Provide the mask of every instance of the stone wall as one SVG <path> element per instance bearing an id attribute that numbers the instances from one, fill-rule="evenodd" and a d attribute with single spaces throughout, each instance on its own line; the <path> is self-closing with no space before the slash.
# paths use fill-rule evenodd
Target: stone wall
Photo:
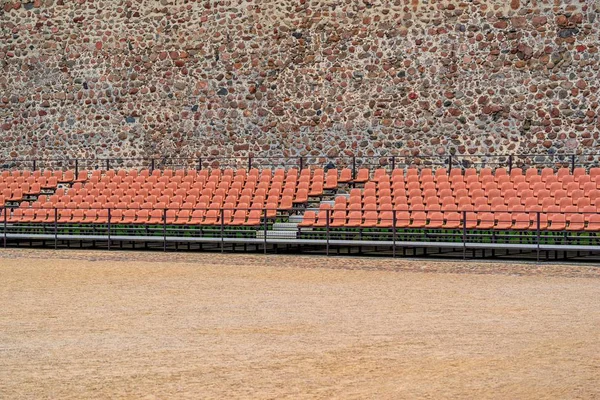
<path id="1" fill-rule="evenodd" d="M 0 140 L 0 157 L 98 157 L 230 155 L 385 154 L 564 153 L 596 151 L 599 142 L 600 1 L 553 1 L 531 0 L 239 0 L 0 0 Z"/>

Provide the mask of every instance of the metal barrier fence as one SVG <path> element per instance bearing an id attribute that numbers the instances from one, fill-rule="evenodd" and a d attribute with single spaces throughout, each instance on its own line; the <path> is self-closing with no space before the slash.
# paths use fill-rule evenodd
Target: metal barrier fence
<path id="1" fill-rule="evenodd" d="M 190 169 L 225 168 L 316 168 L 351 168 L 354 173 L 360 168 L 367 168 L 371 170 L 378 168 L 392 169 L 397 168 L 445 168 L 449 171 L 453 169 L 480 168 L 526 168 L 531 167 L 568 168 L 572 171 L 576 168 L 589 168 L 599 165 L 600 153 L 588 154 L 515 154 L 503 155 L 487 154 L 432 156 L 414 156 L 396 155 L 374 156 L 340 156 L 312 155 L 293 157 L 254 156 L 238 157 L 218 157 L 212 156 L 188 158 L 96 158 L 6 159 L 0 160 L 0 170 L 39 170 L 43 169 L 64 170 L 70 169 L 77 172 L 81 170 L 140 169 Z"/>
<path id="2" fill-rule="evenodd" d="M 475 246 L 483 248 L 502 247 L 535 252 L 539 261 L 541 251 L 548 248 L 571 248 L 596 253 L 600 252 L 600 212 L 523 211 L 479 211 L 465 210 L 441 212 L 438 208 L 415 211 L 391 210 L 386 213 L 367 208 L 352 210 L 340 217 L 333 208 L 317 212 L 314 223 L 288 227 L 284 223 L 307 209 L 301 207 L 285 210 L 255 207 L 245 208 L 162 208 L 158 209 L 104 208 L 20 208 L 0 207 L 3 246 L 7 247 L 8 242 L 15 239 L 30 240 L 38 238 L 54 242 L 55 249 L 60 241 L 105 240 L 109 250 L 113 241 L 133 239 L 161 244 L 165 251 L 169 242 L 210 242 L 219 246 L 222 252 L 226 243 L 262 245 L 266 254 L 269 243 L 323 246 L 328 256 L 331 246 L 375 246 L 388 247 L 394 257 L 398 248 L 437 245 L 462 249 L 464 259 L 468 248 Z M 277 223 L 283 223 L 283 230 L 278 230 Z"/>

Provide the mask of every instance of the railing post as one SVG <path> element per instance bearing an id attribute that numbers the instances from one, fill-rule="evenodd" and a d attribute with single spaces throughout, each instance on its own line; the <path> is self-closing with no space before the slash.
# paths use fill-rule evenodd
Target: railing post
<path id="1" fill-rule="evenodd" d="M 221 247 L 221 253 L 224 253 L 224 215 L 223 208 L 221 208 L 220 211 L 220 227 Z"/>
<path id="2" fill-rule="evenodd" d="M 110 170 L 110 158 L 107 158 L 106 161 L 106 169 L 107 171 Z"/>
<path id="3" fill-rule="evenodd" d="M 299 159 L 299 168 L 301 171 L 304 167 L 304 161 L 302 156 L 300 156 Z"/>
<path id="4" fill-rule="evenodd" d="M 79 164 L 78 159 L 75 159 L 75 177 L 77 180 L 79 173 Z"/>
<path id="5" fill-rule="evenodd" d="M 397 157 L 393 156 L 391 158 L 391 166 L 392 172 L 395 168 L 396 164 L 395 160 L 396 162 L 395 158 Z"/>
<path id="6" fill-rule="evenodd" d="M 267 210 L 266 207 L 263 211 L 264 219 L 264 254 L 268 253 L 267 252 Z"/>
<path id="7" fill-rule="evenodd" d="M 4 248 L 8 247 L 7 246 L 7 215 L 9 208 L 4 205 L 3 208 L 4 219 L 3 223 L 4 227 L 4 238 L 3 240 L 4 244 Z"/>
<path id="8" fill-rule="evenodd" d="M 330 230 L 330 208 L 326 209 L 326 255 L 329 256 L 329 250 Z"/>
<path id="9" fill-rule="evenodd" d="M 200 156 L 198 159 L 198 168 L 196 169 L 201 170 L 202 170 L 202 159 Z"/>
<path id="10" fill-rule="evenodd" d="M 248 156 L 248 168 L 247 166 L 248 172 L 252 167 L 252 157 L 250 156 Z"/>
<path id="11" fill-rule="evenodd" d="M 448 174 L 449 176 L 452 169 L 452 155 L 449 155 L 448 158 L 447 162 L 448 164 Z"/>
<path id="12" fill-rule="evenodd" d="M 166 223 L 167 215 L 166 217 L 167 210 L 165 207 L 163 210 L 163 241 L 164 239 L 163 246 L 163 251 L 167 252 L 166 251 Z"/>
<path id="13" fill-rule="evenodd" d="M 58 210 L 55 206 L 54 211 L 54 248 L 56 251 L 57 247 L 57 226 L 58 214 Z"/>
<path id="14" fill-rule="evenodd" d="M 107 246 L 107 250 L 110 250 L 111 246 L 111 237 L 110 239 L 111 233 L 111 210 L 112 209 L 108 208 L 108 235 Z"/>
<path id="15" fill-rule="evenodd" d="M 395 259 L 396 255 L 396 233 L 397 219 L 396 210 L 393 210 L 393 215 L 392 213 L 393 219 L 393 227 L 392 225 L 393 233 L 393 256 Z"/>
<path id="16" fill-rule="evenodd" d="M 37 160 L 34 159 L 33 162 L 33 169 L 34 171 L 37 170 Z"/>
<path id="17" fill-rule="evenodd" d="M 356 177 L 356 158 L 354 155 L 352 158 L 352 179 L 354 180 Z"/>
<path id="18" fill-rule="evenodd" d="M 540 261 L 540 240 L 541 216 L 540 211 L 538 211 L 536 212 L 537 216 L 537 227 L 536 231 L 537 243 L 537 263 L 541 262 Z"/>
<path id="19" fill-rule="evenodd" d="M 151 166 L 150 171 L 153 172 L 155 168 L 155 160 L 153 157 L 151 160 Z"/>
<path id="20" fill-rule="evenodd" d="M 571 157 L 571 174 L 575 173 L 574 172 L 576 160 L 576 158 L 575 154 L 572 154 Z"/>
<path id="21" fill-rule="evenodd" d="M 466 259 L 466 230 L 467 220 L 466 215 L 467 217 L 467 211 L 463 211 L 463 222 L 462 220 L 463 226 L 463 235 L 462 239 L 463 243 L 463 260 Z"/>

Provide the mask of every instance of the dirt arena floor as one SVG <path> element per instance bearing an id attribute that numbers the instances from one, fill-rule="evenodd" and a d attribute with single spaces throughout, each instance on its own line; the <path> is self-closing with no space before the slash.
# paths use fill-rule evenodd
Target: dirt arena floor
<path id="1" fill-rule="evenodd" d="M 0 250 L 0 399 L 83 399 L 87 398 L 188 399 L 310 399 L 315 398 L 368 399 L 600 399 L 600 268 L 548 265 L 437 262 L 384 259 L 166 253 Z"/>

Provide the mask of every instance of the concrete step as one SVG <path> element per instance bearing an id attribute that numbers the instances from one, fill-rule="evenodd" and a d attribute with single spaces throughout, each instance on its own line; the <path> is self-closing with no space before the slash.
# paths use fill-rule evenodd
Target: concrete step
<path id="1" fill-rule="evenodd" d="M 286 239 L 296 239 L 297 237 L 297 232 L 295 231 L 277 231 L 269 230 L 266 232 L 267 236 L 266 235 L 267 239 L 283 238 Z M 256 234 L 256 238 L 259 239 L 263 239 L 265 238 L 265 232 L 263 231 L 257 231 Z"/>
<path id="2" fill-rule="evenodd" d="M 290 223 L 274 223 L 273 226 L 272 230 L 275 231 L 296 231 L 298 223 L 288 222 Z"/>
<path id="3" fill-rule="evenodd" d="M 298 215 L 294 214 L 294 215 L 289 216 L 288 221 L 290 223 L 299 223 L 303 221 L 303 215 Z"/>

